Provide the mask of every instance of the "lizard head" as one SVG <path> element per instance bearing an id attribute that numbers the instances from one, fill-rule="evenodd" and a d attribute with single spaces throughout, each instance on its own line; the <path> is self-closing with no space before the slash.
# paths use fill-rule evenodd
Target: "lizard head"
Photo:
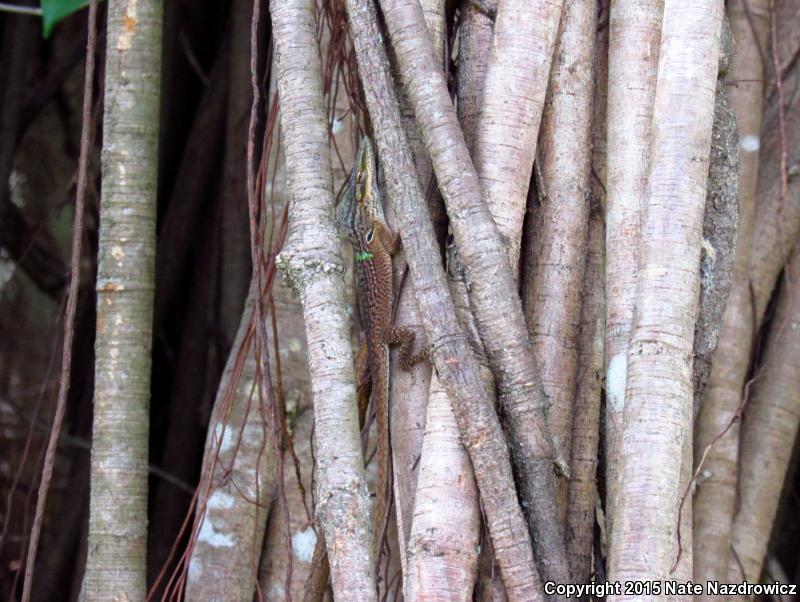
<path id="1" fill-rule="evenodd" d="M 369 245 L 372 241 L 370 233 L 375 222 L 385 223 L 381 197 L 377 184 L 377 166 L 374 148 L 369 138 L 365 136 L 361 139 L 355 164 L 352 170 L 346 187 L 337 208 L 337 219 L 342 229 L 346 231 L 350 239 L 354 244 L 361 240 Z"/>
<path id="2" fill-rule="evenodd" d="M 372 218 L 385 222 L 382 204 L 382 200 L 377 181 L 378 177 L 376 156 L 374 148 L 368 136 L 363 136 L 360 143 L 354 168 L 351 174 L 351 182 L 355 199 L 359 209 Z"/>

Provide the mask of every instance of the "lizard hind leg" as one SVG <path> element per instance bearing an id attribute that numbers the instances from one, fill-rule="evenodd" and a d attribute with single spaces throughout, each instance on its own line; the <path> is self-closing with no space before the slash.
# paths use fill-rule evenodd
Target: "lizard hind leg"
<path id="1" fill-rule="evenodd" d="M 399 345 L 400 361 L 400 366 L 405 370 L 409 370 L 412 366 L 429 357 L 429 351 L 426 347 L 415 355 L 412 354 L 413 344 L 416 336 L 413 330 L 405 327 L 394 327 L 388 332 L 387 344 L 392 345 Z"/>

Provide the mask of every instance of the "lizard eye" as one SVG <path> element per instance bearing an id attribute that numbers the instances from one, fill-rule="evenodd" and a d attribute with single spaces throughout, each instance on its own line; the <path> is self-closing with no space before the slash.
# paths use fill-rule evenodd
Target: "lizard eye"
<path id="1" fill-rule="evenodd" d="M 359 169 L 356 174 L 356 182 L 361 184 L 364 180 L 364 174 L 363 170 Z"/>
<path id="2" fill-rule="evenodd" d="M 374 228 L 370 228 L 366 235 L 365 239 L 367 243 L 367 244 L 371 244 L 373 242 L 374 236 Z"/>

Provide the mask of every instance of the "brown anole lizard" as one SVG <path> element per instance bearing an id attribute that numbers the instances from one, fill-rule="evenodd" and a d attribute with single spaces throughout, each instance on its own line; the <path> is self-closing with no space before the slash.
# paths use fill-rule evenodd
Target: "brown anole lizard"
<path id="1" fill-rule="evenodd" d="M 347 188 L 337 209 L 337 218 L 353 246 L 357 270 L 358 297 L 363 329 L 365 334 L 372 385 L 372 400 L 377 426 L 377 479 L 372 521 L 376 567 L 380 567 L 380 553 L 386 519 L 389 479 L 391 470 L 389 424 L 389 378 L 390 370 L 389 345 L 400 345 L 400 365 L 407 369 L 426 354 L 411 357 L 411 349 L 415 335 L 410 329 L 392 326 L 394 293 L 392 257 L 400 248 L 400 236 L 391 231 L 385 220 L 380 189 L 377 180 L 377 164 L 374 150 L 369 138 L 365 136 L 361 140 L 356 161 Z"/>
<path id="2" fill-rule="evenodd" d="M 377 427 L 377 477 L 372 517 L 373 546 L 376 574 L 380 567 L 382 547 L 387 517 L 391 468 L 389 420 L 390 376 L 389 345 L 400 345 L 400 366 L 405 369 L 427 356 L 427 350 L 412 357 L 411 350 L 415 336 L 411 329 L 393 326 L 394 283 L 391 257 L 400 249 L 400 236 L 391 231 L 386 222 L 378 181 L 376 157 L 371 141 L 365 135 L 360 143 L 356 161 L 337 209 L 337 221 L 353 246 L 357 275 L 358 301 L 367 350 L 367 365 L 371 381 L 371 400 Z M 319 600 L 324 593 L 328 575 L 327 560 L 321 550 L 315 550 L 312 572 L 306 592 L 305 600 Z M 364 407 L 359 412 L 363 427 Z M 365 380 L 359 375 L 358 382 Z"/>

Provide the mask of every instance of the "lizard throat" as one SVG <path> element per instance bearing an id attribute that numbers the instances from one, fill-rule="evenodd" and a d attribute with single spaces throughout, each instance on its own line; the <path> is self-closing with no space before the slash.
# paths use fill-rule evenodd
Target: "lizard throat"
<path id="1" fill-rule="evenodd" d="M 358 262 L 370 261 L 374 258 L 374 254 L 369 251 L 360 252 L 355 254 L 355 260 Z"/>

